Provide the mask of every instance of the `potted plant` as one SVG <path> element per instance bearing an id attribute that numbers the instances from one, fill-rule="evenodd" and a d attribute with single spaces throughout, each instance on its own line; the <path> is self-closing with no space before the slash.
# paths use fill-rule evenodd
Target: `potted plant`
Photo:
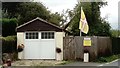
<path id="1" fill-rule="evenodd" d="M 18 45 L 18 50 L 17 48 L 18 52 L 22 52 L 24 48 L 24 46 L 25 45 L 22 44 Z"/>
<path id="2" fill-rule="evenodd" d="M 60 48 L 57 47 L 56 50 L 57 53 L 61 53 L 62 52 Z"/>

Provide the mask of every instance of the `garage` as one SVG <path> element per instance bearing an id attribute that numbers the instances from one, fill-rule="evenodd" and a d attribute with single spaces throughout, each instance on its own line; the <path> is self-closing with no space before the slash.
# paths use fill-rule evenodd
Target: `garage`
<path id="1" fill-rule="evenodd" d="M 59 60 L 63 60 L 63 37 L 65 37 L 65 31 L 61 28 L 44 20 L 38 17 L 21 25 L 16 28 L 17 30 L 16 29 L 17 33 L 17 46 L 21 44 L 25 45 L 24 46 L 23 51 L 18 53 L 18 58 L 21 59 L 50 59 Z M 56 48 L 58 48 L 62 51 L 59 53 L 56 52 Z"/>
<path id="2" fill-rule="evenodd" d="M 54 32 L 26 32 L 25 35 L 25 46 L 26 44 L 25 49 L 25 59 L 55 59 L 55 43 Z"/>

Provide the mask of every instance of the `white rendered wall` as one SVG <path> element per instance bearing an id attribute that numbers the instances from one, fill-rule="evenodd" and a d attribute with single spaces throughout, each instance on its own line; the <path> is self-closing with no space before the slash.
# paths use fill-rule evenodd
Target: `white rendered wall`
<path id="1" fill-rule="evenodd" d="M 21 44 L 24 44 L 24 32 L 17 32 L 17 46 Z M 24 49 L 22 52 L 18 52 L 18 59 L 24 59 Z"/>
<path id="2" fill-rule="evenodd" d="M 60 48 L 62 52 L 61 53 L 57 53 L 56 51 L 56 60 L 63 60 L 63 38 L 65 35 L 65 33 L 63 32 L 56 32 L 55 35 L 56 47 L 56 48 Z"/>

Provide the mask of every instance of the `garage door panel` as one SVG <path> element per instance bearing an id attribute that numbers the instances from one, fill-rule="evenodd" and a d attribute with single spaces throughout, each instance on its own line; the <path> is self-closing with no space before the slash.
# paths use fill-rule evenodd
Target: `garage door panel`
<path id="1" fill-rule="evenodd" d="M 38 34 L 36 33 L 37 34 L 33 33 L 29 33 L 31 34 L 27 33 L 27 37 L 25 37 L 25 50 L 24 54 L 25 52 L 24 58 L 27 59 L 55 59 L 55 40 L 53 36 L 55 34 L 51 35 L 52 33 L 54 32 L 50 33 L 50 34 L 51 37 L 47 36 L 48 37 L 48 38 L 47 40 L 45 35 L 44 36 L 42 40 L 41 36 L 41 32 L 38 33 L 39 36 L 34 37 L 32 36 Z M 47 34 L 48 36 L 49 33 Z M 45 34 L 47 33 L 43 33 Z M 33 37 L 30 37 L 31 36 Z"/>
<path id="2" fill-rule="evenodd" d="M 41 58 L 44 59 L 55 59 L 55 45 L 54 41 L 42 41 L 41 44 L 41 48 L 42 46 L 41 51 Z"/>
<path id="3" fill-rule="evenodd" d="M 27 41 L 25 45 L 25 59 L 39 59 L 39 54 L 37 54 L 41 51 L 38 51 L 40 47 L 40 46 L 39 42 L 29 42 Z"/>

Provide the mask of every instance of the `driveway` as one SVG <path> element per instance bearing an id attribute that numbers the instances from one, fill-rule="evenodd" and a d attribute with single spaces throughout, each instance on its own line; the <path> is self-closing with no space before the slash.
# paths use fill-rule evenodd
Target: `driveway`
<path id="1" fill-rule="evenodd" d="M 66 61 L 62 61 L 48 60 L 18 60 L 20 61 L 16 61 L 12 63 L 12 66 L 54 66 L 65 62 Z"/>

